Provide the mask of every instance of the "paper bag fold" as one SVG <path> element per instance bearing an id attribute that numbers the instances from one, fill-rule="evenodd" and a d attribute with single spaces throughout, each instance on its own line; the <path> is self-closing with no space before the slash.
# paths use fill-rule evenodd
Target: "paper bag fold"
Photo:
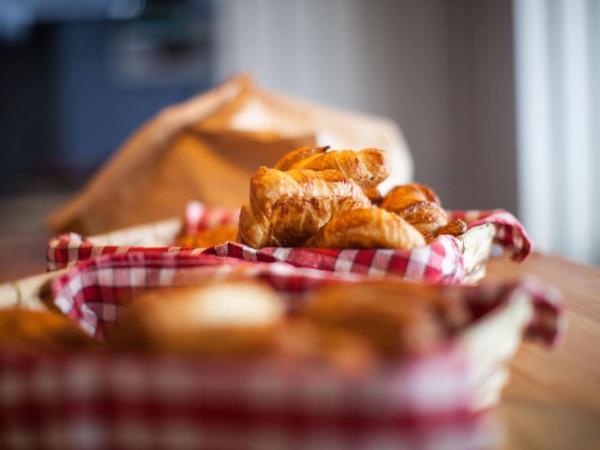
<path id="1" fill-rule="evenodd" d="M 239 75 L 212 90 L 182 103 L 164 109 L 137 130 L 74 198 L 48 218 L 48 223 L 54 232 L 73 231 L 88 235 L 181 215 L 187 202 L 194 199 L 213 205 L 236 207 L 244 203 L 248 196 L 248 183 L 252 172 L 260 165 L 271 165 L 286 152 L 304 145 L 329 145 L 335 148 L 379 147 L 388 151 L 392 167 L 392 174 L 383 187 L 408 181 L 412 175 L 412 164 L 408 150 L 399 128 L 388 120 L 329 108 L 266 91 L 255 86 L 247 75 Z"/>

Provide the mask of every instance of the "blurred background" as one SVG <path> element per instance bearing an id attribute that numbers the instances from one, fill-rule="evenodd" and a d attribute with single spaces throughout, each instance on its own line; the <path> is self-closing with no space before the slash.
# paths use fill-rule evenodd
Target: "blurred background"
<path id="1" fill-rule="evenodd" d="M 600 264 L 600 239 L 593 226 L 600 218 L 600 181 L 594 171 L 600 169 L 600 128 L 596 123 L 600 113 L 600 3 L 593 0 L 302 0 L 0 0 L 0 215 L 0 232 L 38 230 L 40 218 L 82 185 L 136 127 L 164 107 L 210 88 L 235 71 L 249 71 L 263 87 L 331 105 L 386 116 L 400 124 L 415 162 L 415 179 L 436 188 L 448 208 L 463 209 L 505 208 L 520 216 L 539 250 L 554 252 L 585 263 Z"/>

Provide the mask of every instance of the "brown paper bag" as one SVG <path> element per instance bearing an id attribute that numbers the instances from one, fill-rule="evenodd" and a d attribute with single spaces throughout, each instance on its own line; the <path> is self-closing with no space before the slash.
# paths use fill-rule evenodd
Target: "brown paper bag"
<path id="1" fill-rule="evenodd" d="M 392 175 L 386 185 L 408 182 L 412 174 L 412 164 L 406 145 L 398 127 L 387 120 L 331 109 L 268 92 L 253 85 L 251 78 L 242 75 L 233 78 L 214 89 L 180 104 L 168 107 L 151 119 L 132 135 L 78 195 L 49 217 L 48 223 L 55 232 L 74 231 L 89 235 L 124 227 L 181 215 L 187 202 L 193 199 L 214 205 L 237 207 L 248 199 L 248 182 L 253 171 L 260 165 L 271 165 L 285 153 L 295 148 L 308 145 L 329 145 L 335 148 L 379 147 L 388 151 L 392 165 Z"/>

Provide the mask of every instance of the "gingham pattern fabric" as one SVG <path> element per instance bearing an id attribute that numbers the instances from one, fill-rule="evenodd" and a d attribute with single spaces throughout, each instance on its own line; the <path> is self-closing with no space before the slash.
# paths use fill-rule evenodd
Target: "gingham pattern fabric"
<path id="1" fill-rule="evenodd" d="M 482 414 L 461 407 L 473 381 L 469 370 L 455 358 L 422 361 L 400 370 L 385 372 L 372 379 L 347 380 L 330 373 L 297 370 L 293 373 L 270 365 L 240 366 L 201 365 L 179 360 L 155 360 L 121 356 L 94 357 L 81 355 L 64 358 L 36 358 L 2 352 L 0 356 L 0 448 L 5 449 L 116 449 L 295 450 L 366 449 L 379 450 L 403 448 L 436 449 L 481 449 L 497 443 Z M 442 388 L 429 394 L 447 394 L 443 401 L 423 403 L 420 412 L 411 412 L 410 405 L 419 405 L 423 381 L 433 370 Z M 399 392 L 397 386 L 407 387 Z"/>
<path id="2" fill-rule="evenodd" d="M 299 248 L 264 248 L 257 250 L 237 242 L 228 242 L 205 250 L 204 253 L 227 257 L 239 258 L 249 261 L 272 262 L 284 262 L 297 267 L 332 271 L 338 273 L 349 273 L 364 274 L 373 276 L 396 275 L 406 280 L 448 284 L 460 283 L 464 276 L 464 266 L 460 241 L 452 236 L 441 236 L 426 246 L 408 250 L 384 249 L 321 249 Z"/>
<path id="3" fill-rule="evenodd" d="M 489 375 L 476 369 L 450 341 L 431 354 L 399 362 L 366 377 L 352 378 L 332 370 L 284 365 L 274 362 L 206 364 L 173 358 L 155 358 L 105 354 L 39 358 L 0 352 L 0 448 L 117 448 L 293 449 L 484 448 L 494 437 L 480 412 L 474 407 L 478 391 Z M 56 306 L 90 333 L 100 338 L 103 326 L 119 320 L 121 309 L 137 288 L 182 285 L 232 274 L 262 279 L 282 293 L 291 311 L 313 291 L 328 283 L 355 283 L 365 276 L 296 268 L 286 263 L 253 263 L 209 255 L 198 255 L 129 253 L 103 256 L 79 264 L 77 268 L 55 280 L 52 287 Z M 525 335 L 552 344 L 560 333 L 560 307 L 556 294 L 531 282 L 510 284 L 475 287 L 439 287 L 466 301 L 474 323 L 526 292 L 535 310 Z"/>
<path id="4" fill-rule="evenodd" d="M 191 201 L 186 205 L 185 218 L 185 234 L 192 235 L 199 231 L 212 228 L 221 225 L 237 225 L 239 217 L 239 209 L 207 206 L 200 202 L 196 201 Z"/>
<path id="5" fill-rule="evenodd" d="M 159 287 L 190 284 L 205 279 L 216 279 L 233 275 L 262 279 L 286 297 L 288 310 L 292 311 L 312 292 L 330 283 L 352 283 L 367 279 L 364 275 L 348 273 L 336 273 L 317 269 L 297 268 L 285 263 L 254 263 L 232 258 L 205 254 L 193 255 L 171 254 L 145 254 L 140 252 L 117 255 L 107 255 L 80 263 L 76 268 L 55 280 L 52 285 L 56 306 L 66 315 L 75 321 L 87 332 L 101 339 L 101 325 L 118 320 L 123 303 L 128 300 L 136 289 L 150 287 Z M 460 287 L 456 286 L 438 286 L 450 295 L 462 298 L 472 313 L 473 320 L 477 320 L 511 299 L 516 292 L 525 292 L 535 308 L 533 318 L 526 332 L 533 337 L 541 338 L 548 344 L 552 345 L 561 333 L 560 323 L 561 311 L 559 295 L 557 291 L 528 280 L 501 284 L 486 284 L 479 286 Z"/>
<path id="6" fill-rule="evenodd" d="M 411 250 L 379 249 L 342 249 L 270 248 L 256 250 L 239 243 L 231 242 L 205 249 L 205 253 L 242 259 L 250 261 L 271 262 L 277 261 L 289 263 L 297 267 L 311 268 L 346 273 L 368 274 L 373 276 L 394 275 L 407 280 L 447 284 L 456 284 L 461 282 L 465 274 L 464 265 L 460 241 L 452 236 L 445 235 L 439 237 L 427 245 Z M 132 252 L 195 254 L 199 251 L 178 247 L 153 247 L 95 246 L 81 236 L 71 233 L 52 238 L 48 247 L 48 271 L 72 266 L 77 262 L 97 255 Z M 506 211 L 496 210 L 492 211 L 453 211 L 450 216 L 466 219 L 470 228 L 485 223 L 493 223 L 497 228 L 496 242 L 512 253 L 513 259 L 521 261 L 531 252 L 531 242 L 523 228 L 516 218 Z M 193 202 L 187 207 L 185 228 L 190 232 L 221 224 L 235 223 L 237 210 L 208 208 L 197 202 Z"/>
<path id="7" fill-rule="evenodd" d="M 503 248 L 510 251 L 513 260 L 521 262 L 529 255 L 532 250 L 532 243 L 527 233 L 521 223 L 511 214 L 505 210 L 497 209 L 486 211 L 475 210 L 463 211 L 449 211 L 449 215 L 452 219 L 457 218 L 463 219 L 468 225 L 469 229 L 482 224 L 491 223 L 495 225 L 496 233 L 494 238 L 495 242 Z"/>

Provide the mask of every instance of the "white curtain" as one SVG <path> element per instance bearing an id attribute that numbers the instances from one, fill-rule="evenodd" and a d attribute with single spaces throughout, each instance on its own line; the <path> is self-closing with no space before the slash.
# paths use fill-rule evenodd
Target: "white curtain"
<path id="1" fill-rule="evenodd" d="M 600 0 L 514 0 L 514 36 L 516 61 L 519 191 L 521 217 L 540 250 L 552 251 L 583 262 L 600 264 L 600 179 Z"/>

